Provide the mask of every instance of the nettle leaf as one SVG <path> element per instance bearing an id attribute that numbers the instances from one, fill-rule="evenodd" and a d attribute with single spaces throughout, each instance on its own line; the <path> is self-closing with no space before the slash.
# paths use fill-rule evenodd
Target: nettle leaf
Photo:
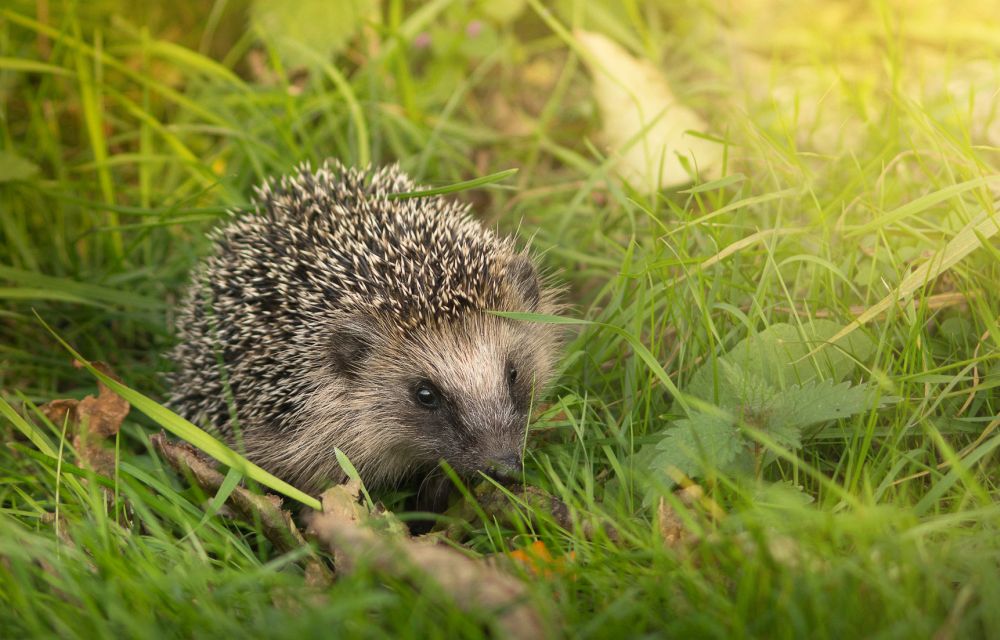
<path id="1" fill-rule="evenodd" d="M 827 320 L 815 320 L 802 328 L 788 324 L 776 324 L 741 341 L 727 353 L 705 364 L 695 372 L 685 390 L 689 396 L 723 409 L 720 414 L 694 413 L 667 429 L 658 443 L 643 448 L 637 458 L 669 487 L 676 483 L 669 473 L 672 467 L 691 477 L 703 477 L 707 470 L 717 470 L 732 476 L 749 475 L 774 459 L 773 455 L 758 449 L 742 431 L 743 426 L 764 432 L 780 446 L 794 451 L 802 448 L 803 428 L 816 424 L 847 417 L 888 404 L 892 399 L 884 398 L 876 401 L 875 390 L 866 385 L 853 386 L 842 380 L 853 373 L 858 363 L 869 359 L 875 349 L 871 340 L 858 332 L 852 333 L 814 354 L 809 354 L 840 331 L 841 325 Z"/>
<path id="2" fill-rule="evenodd" d="M 776 397 L 772 405 L 772 422 L 787 428 L 799 429 L 815 424 L 844 418 L 893 403 L 894 398 L 882 398 L 876 403 L 874 390 L 868 385 L 852 385 L 848 382 L 836 384 L 830 379 L 801 386 L 794 386 L 784 391 Z"/>
<path id="3" fill-rule="evenodd" d="M 769 422 L 763 429 L 777 444 L 787 449 L 794 450 L 799 450 L 802 446 L 802 427 L 792 423 L 774 419 L 772 418 Z"/>
<path id="4" fill-rule="evenodd" d="M 869 393 L 865 386 L 851 386 L 848 382 L 835 384 L 830 379 L 819 383 L 811 383 L 804 386 L 794 386 L 786 390 L 776 402 L 777 415 L 775 419 L 790 426 L 803 427 L 817 423 L 850 416 L 863 411 L 868 405 Z"/>
<path id="5" fill-rule="evenodd" d="M 762 376 L 750 374 L 748 371 L 725 360 L 720 360 L 719 367 L 726 387 L 732 392 L 722 401 L 722 405 L 744 417 L 761 415 L 766 412 L 775 396 L 779 394 L 779 390 L 768 383 Z"/>
<path id="6" fill-rule="evenodd" d="M 741 341 L 727 353 L 707 362 L 694 373 L 685 391 L 693 396 L 734 411 L 743 403 L 742 390 L 725 372 L 726 366 L 738 368 L 745 379 L 759 379 L 761 383 L 780 390 L 795 385 L 803 385 L 818 379 L 829 379 L 838 382 L 853 374 L 857 362 L 867 362 L 874 350 L 874 345 L 868 337 L 857 332 L 850 334 L 812 356 L 808 355 L 814 348 L 826 342 L 843 327 L 829 320 L 814 320 L 800 329 L 790 324 L 779 323 Z"/>
<path id="7" fill-rule="evenodd" d="M 366 17 L 376 8 L 373 0 L 340 0 L 333 2 L 326 0 L 300 0 L 296 2 L 272 2 L 264 0 L 255 0 L 251 6 L 252 20 L 264 39 L 274 47 L 285 66 L 292 68 L 313 66 L 316 59 L 304 52 L 302 48 L 319 55 L 321 59 L 329 60 L 343 49 L 360 29 Z"/>
<path id="8" fill-rule="evenodd" d="M 698 413 L 687 419 L 677 421 L 675 425 L 655 447 L 657 453 L 650 463 L 651 469 L 664 477 L 664 481 L 670 486 L 676 483 L 670 472 L 673 467 L 689 476 L 704 476 L 704 471 L 713 469 L 726 471 L 746 448 L 746 443 L 733 421 L 728 417 Z"/>

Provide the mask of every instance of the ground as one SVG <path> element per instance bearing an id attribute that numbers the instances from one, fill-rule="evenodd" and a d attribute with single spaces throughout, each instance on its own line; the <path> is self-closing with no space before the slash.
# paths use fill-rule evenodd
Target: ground
<path id="1" fill-rule="evenodd" d="M 259 518 L 231 514 L 165 463 L 148 436 L 181 424 L 160 410 L 173 318 L 190 269 L 209 248 L 208 231 L 229 212 L 248 208 L 255 183 L 329 156 L 354 165 L 397 163 L 430 188 L 495 177 L 449 190 L 489 224 L 537 251 L 570 305 L 560 317 L 521 320 L 563 322 L 567 340 L 556 383 L 540 399 L 528 443 L 525 483 L 564 502 L 565 512 L 511 496 L 507 517 L 475 508 L 446 528 L 475 557 L 487 556 L 526 583 L 528 598 L 553 635 L 731 637 L 1000 637 L 1000 430 L 998 191 L 1000 184 L 1000 21 L 990 3 L 690 0 L 685 2 L 302 2 L 291 12 L 260 2 L 142 6 L 106 0 L 82 4 L 16 0 L 0 10 L 0 424 L 0 628 L 4 636 L 119 637 L 326 634 L 467 637 L 504 633 L 503 612 L 463 609 L 451 594 L 363 564 L 324 587 L 307 575 L 309 549 L 277 549 Z M 133 394 L 128 415 L 75 360 L 59 338 L 86 360 L 105 362 Z M 109 426 L 104 448 L 73 429 L 80 415 Z M 541 549 L 548 560 L 516 561 L 509 552 Z"/>

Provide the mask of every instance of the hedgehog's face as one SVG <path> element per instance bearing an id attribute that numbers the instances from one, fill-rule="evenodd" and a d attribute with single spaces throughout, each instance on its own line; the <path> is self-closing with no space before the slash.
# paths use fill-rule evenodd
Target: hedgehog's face
<path id="1" fill-rule="evenodd" d="M 345 391 L 357 417 L 358 432 L 365 432 L 366 450 L 347 451 L 368 484 L 391 483 L 432 472 L 443 459 L 462 476 L 473 477 L 479 472 L 507 478 L 520 471 L 530 413 L 538 393 L 550 377 L 558 341 L 553 325 L 517 321 L 482 312 L 469 312 L 466 316 L 399 334 L 386 323 L 369 323 L 366 330 L 352 332 L 363 345 L 362 352 L 347 353 L 339 368 L 352 371 Z M 541 290 L 532 269 L 533 282 L 519 274 L 512 288 L 520 297 L 508 307 L 547 313 L 554 310 L 547 294 Z"/>
<path id="2" fill-rule="evenodd" d="M 388 383 L 401 451 L 417 465 L 433 468 L 443 458 L 461 475 L 470 476 L 482 472 L 501 477 L 514 475 L 520 470 L 530 412 L 536 395 L 550 375 L 553 347 L 548 328 L 483 314 L 408 337 L 407 355 L 398 362 Z"/>
<path id="3" fill-rule="evenodd" d="M 373 349 L 362 372 L 356 377 L 352 391 L 361 406 L 359 420 L 367 422 L 380 443 L 379 459 L 364 462 L 369 482 L 391 482 L 423 475 L 435 469 L 443 459 L 462 476 L 471 477 L 481 472 L 500 477 L 514 475 L 520 470 L 528 422 L 535 397 L 550 375 L 555 343 L 549 327 L 482 314 L 397 337 Z"/>

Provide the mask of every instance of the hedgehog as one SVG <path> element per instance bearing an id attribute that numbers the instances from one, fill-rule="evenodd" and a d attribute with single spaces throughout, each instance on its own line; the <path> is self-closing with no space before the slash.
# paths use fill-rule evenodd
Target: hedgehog
<path id="1" fill-rule="evenodd" d="M 500 315 L 496 311 L 554 314 L 559 310 L 559 291 L 541 271 L 531 251 L 517 249 L 514 240 L 487 229 L 470 215 L 470 207 L 435 196 L 410 197 L 420 188 L 397 166 L 359 170 L 328 159 L 315 172 L 306 164 L 255 189 L 252 212 L 233 217 L 211 234 L 215 249 L 196 269 L 178 317 L 169 406 L 187 418 L 214 431 L 252 461 L 303 490 L 314 493 L 346 479 L 335 452 L 341 449 L 369 487 L 385 488 L 425 479 L 445 461 L 461 476 L 510 477 L 521 469 L 530 411 L 551 376 L 560 342 L 553 325 Z"/>

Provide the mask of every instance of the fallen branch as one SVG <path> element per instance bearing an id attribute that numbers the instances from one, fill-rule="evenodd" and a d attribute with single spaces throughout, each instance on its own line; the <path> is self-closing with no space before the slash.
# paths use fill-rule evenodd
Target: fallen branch
<path id="1" fill-rule="evenodd" d="M 536 638 L 546 635 L 543 615 L 528 602 L 527 589 L 519 580 L 486 563 L 469 557 L 452 548 L 417 541 L 402 535 L 388 535 L 377 532 L 365 524 L 367 515 L 357 502 L 357 492 L 346 485 L 328 490 L 322 497 L 324 512 L 312 516 L 308 531 L 333 552 L 339 571 L 353 571 L 360 563 L 382 574 L 407 581 L 419 587 L 436 586 L 464 611 L 482 611 L 490 614 L 507 638 Z"/>
<path id="2" fill-rule="evenodd" d="M 248 521 L 259 521 L 264 535 L 280 552 L 289 552 L 309 545 L 292 520 L 289 512 L 281 508 L 282 500 L 272 494 L 259 495 L 237 485 L 225 501 L 239 516 Z M 157 452 L 164 457 L 171 466 L 181 474 L 191 478 L 207 493 L 217 492 L 222 485 L 224 478 L 195 448 L 185 443 L 172 443 L 162 433 L 153 435 L 149 438 Z M 335 575 L 324 562 L 315 556 L 306 561 L 305 570 L 310 579 L 319 583 L 330 583 Z"/>

